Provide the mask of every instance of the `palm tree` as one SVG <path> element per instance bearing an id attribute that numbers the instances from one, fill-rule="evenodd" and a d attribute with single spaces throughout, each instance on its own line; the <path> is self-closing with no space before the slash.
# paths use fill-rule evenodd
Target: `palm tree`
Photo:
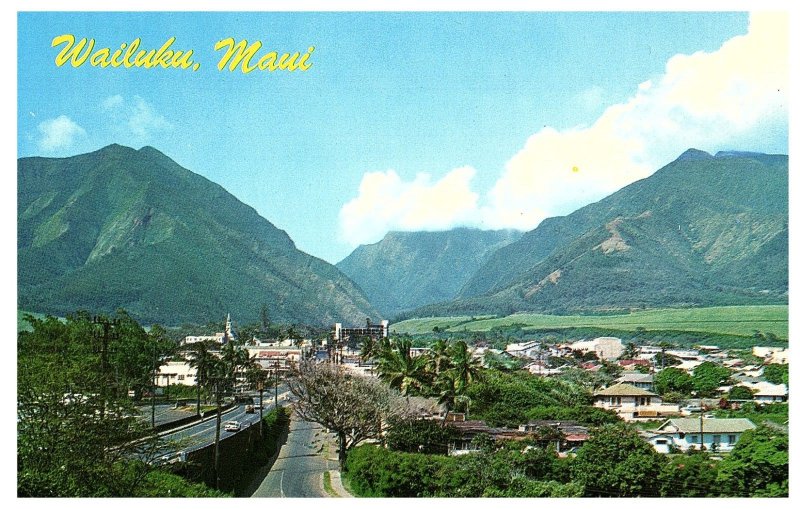
<path id="1" fill-rule="evenodd" d="M 428 373 L 426 369 L 427 360 L 423 356 L 411 357 L 411 340 L 403 339 L 397 341 L 394 349 L 382 349 L 378 358 L 377 369 L 379 378 L 384 381 L 391 387 L 399 390 L 404 395 L 408 397 L 412 392 L 420 392 L 428 382 Z"/>
<path id="2" fill-rule="evenodd" d="M 450 345 L 448 339 L 439 339 L 430 346 L 430 357 L 434 373 L 437 377 L 451 367 L 450 354 Z"/>
<path id="3" fill-rule="evenodd" d="M 213 386 L 215 395 L 216 411 L 215 445 L 214 452 L 214 467 L 216 483 L 215 486 L 219 490 L 219 463 L 220 453 L 219 448 L 221 424 L 221 390 L 228 382 L 228 367 L 223 360 L 216 357 L 209 370 L 209 383 Z"/>
<path id="4" fill-rule="evenodd" d="M 463 392 L 470 382 L 481 379 L 483 375 L 483 371 L 479 360 L 473 357 L 464 341 L 458 341 L 452 347 L 450 352 L 453 371 L 458 389 Z"/>
<path id="5" fill-rule="evenodd" d="M 378 352 L 378 348 L 379 344 L 374 337 L 370 335 L 366 335 L 361 338 L 361 345 L 360 352 L 361 362 L 365 363 L 376 356 Z"/>
<path id="6" fill-rule="evenodd" d="M 207 388 L 209 385 L 209 379 L 213 364 L 219 360 L 209 349 L 206 342 L 201 342 L 194 345 L 195 352 L 193 357 L 189 362 L 190 366 L 196 368 L 196 378 L 195 378 L 197 390 L 197 412 L 200 416 L 200 396 L 201 388 Z"/>

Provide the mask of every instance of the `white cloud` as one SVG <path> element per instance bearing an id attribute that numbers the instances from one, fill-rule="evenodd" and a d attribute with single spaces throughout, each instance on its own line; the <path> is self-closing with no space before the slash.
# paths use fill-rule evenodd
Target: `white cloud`
<path id="1" fill-rule="evenodd" d="M 38 129 L 41 135 L 38 141 L 38 146 L 42 151 L 49 152 L 70 148 L 73 144 L 76 137 L 86 135 L 86 131 L 80 126 L 64 114 L 56 118 L 45 120 L 38 125 Z"/>
<path id="2" fill-rule="evenodd" d="M 442 229 L 450 216 L 451 225 L 469 223 L 479 227 L 532 229 L 545 217 L 569 213 L 579 207 L 597 200 L 634 181 L 649 175 L 691 146 L 712 152 L 719 150 L 755 150 L 769 152 L 786 150 L 788 121 L 788 17 L 784 14 L 753 13 L 748 33 L 728 40 L 717 51 L 674 56 L 666 64 L 664 73 L 639 84 L 633 96 L 625 102 L 607 107 L 592 125 L 560 130 L 545 128 L 529 137 L 523 148 L 506 163 L 504 172 L 486 195 L 482 207 L 469 187 L 469 180 L 458 180 L 459 187 L 451 190 L 438 186 L 440 193 L 451 193 L 459 207 L 452 217 L 444 206 L 416 208 L 414 225 L 397 219 L 409 215 L 408 207 L 419 203 L 412 194 L 404 195 L 403 211 L 393 209 L 395 202 L 370 199 L 365 193 L 364 183 L 375 173 L 365 175 L 359 197 L 344 206 L 340 218 L 345 238 L 354 244 L 363 241 L 364 236 L 352 228 L 369 221 L 369 237 L 374 238 L 391 228 L 420 229 Z M 405 184 L 392 172 L 394 182 L 383 183 L 405 189 L 430 190 L 430 182 Z M 588 89 L 576 101 L 590 102 L 601 96 L 599 89 Z"/>
<path id="3" fill-rule="evenodd" d="M 770 151 L 772 147 L 784 147 L 786 142 L 788 62 L 788 23 L 785 16 L 768 14 L 752 14 L 749 34 L 730 39 L 716 52 L 674 56 L 667 62 L 665 73 L 639 85 L 636 94 L 626 102 L 608 107 L 591 127 L 560 131 L 544 129 L 530 137 L 523 148 L 506 165 L 505 172 L 489 193 L 489 204 L 483 211 L 486 225 L 533 229 L 544 217 L 566 213 L 609 194 L 623 186 L 648 175 L 674 158 L 685 149 L 693 147 L 711 151 L 730 149 Z"/>
<path id="4" fill-rule="evenodd" d="M 120 95 L 115 95 L 107 98 L 101 103 L 101 107 L 103 111 L 108 111 L 116 109 L 122 107 L 124 103 L 124 98 Z"/>
<path id="5" fill-rule="evenodd" d="M 470 182 L 476 171 L 470 167 L 461 167 L 453 170 L 438 181 L 433 182 L 428 174 L 420 172 L 412 182 L 404 183 L 395 171 L 373 172 L 364 175 L 359 188 L 359 196 L 344 205 L 339 214 L 340 227 L 345 241 L 353 245 L 378 241 L 389 230 L 413 231 L 422 230 L 442 230 L 461 223 L 474 222 L 478 195 L 470 190 Z"/>
<path id="6" fill-rule="evenodd" d="M 101 110 L 105 114 L 106 120 L 119 135 L 131 137 L 135 142 L 144 142 L 150 139 L 156 134 L 173 128 L 172 124 L 141 97 L 136 94 L 130 102 L 120 95 L 114 95 L 103 100 L 101 104 Z"/>

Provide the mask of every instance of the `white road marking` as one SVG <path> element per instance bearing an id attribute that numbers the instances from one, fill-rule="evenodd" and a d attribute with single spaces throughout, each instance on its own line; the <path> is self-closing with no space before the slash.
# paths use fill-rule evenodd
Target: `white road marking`
<path id="1" fill-rule="evenodd" d="M 280 485 L 280 489 L 281 497 L 284 498 L 285 498 L 284 492 L 283 489 L 283 479 L 285 471 L 283 471 L 281 472 Z"/>

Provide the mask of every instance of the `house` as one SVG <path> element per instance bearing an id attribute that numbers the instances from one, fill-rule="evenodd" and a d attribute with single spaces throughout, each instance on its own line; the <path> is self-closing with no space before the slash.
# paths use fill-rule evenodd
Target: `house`
<path id="1" fill-rule="evenodd" d="M 653 375 L 642 373 L 626 373 L 619 377 L 615 382 L 618 383 L 628 384 L 645 390 L 652 391 L 654 382 Z"/>
<path id="2" fill-rule="evenodd" d="M 448 455 L 455 456 L 471 453 L 479 450 L 472 440 L 479 435 L 485 434 L 492 440 L 496 442 L 505 441 L 519 441 L 529 438 L 533 438 L 554 444 L 557 452 L 580 446 L 590 438 L 588 427 L 578 425 L 573 421 L 534 420 L 520 426 L 516 429 L 490 427 L 483 421 L 464 419 L 464 414 L 458 413 L 449 413 L 445 424 L 458 430 L 460 435 L 459 439 L 448 444 Z"/>
<path id="3" fill-rule="evenodd" d="M 594 352 L 599 359 L 608 360 L 615 360 L 619 358 L 624 351 L 621 339 L 613 337 L 601 337 L 586 341 L 580 341 L 570 344 L 571 351 Z"/>
<path id="4" fill-rule="evenodd" d="M 540 363 L 535 361 L 528 364 L 522 368 L 528 371 L 532 374 L 542 376 L 548 376 L 559 375 L 564 371 L 565 367 L 561 366 L 554 368 L 548 368 L 545 362 Z"/>
<path id="5" fill-rule="evenodd" d="M 755 346 L 751 349 L 753 355 L 764 359 L 764 363 L 769 364 L 771 363 L 784 364 L 788 363 L 788 349 L 777 347 L 763 347 Z"/>
<path id="6" fill-rule="evenodd" d="M 589 429 L 585 426 L 578 425 L 575 421 L 533 420 L 519 426 L 518 430 L 524 432 L 537 435 L 540 437 L 550 437 L 552 442 L 555 443 L 556 452 L 560 453 L 561 451 L 582 446 L 590 437 Z"/>
<path id="7" fill-rule="evenodd" d="M 788 390 L 785 384 L 774 384 L 764 381 L 749 382 L 744 381 L 737 384 L 737 385 L 746 387 L 753 392 L 753 400 L 757 402 L 764 403 L 785 402 L 788 397 Z"/>
<path id="8" fill-rule="evenodd" d="M 678 449 L 685 452 L 691 449 L 700 449 L 702 445 L 705 449 L 726 452 L 731 451 L 739 440 L 743 432 L 756 427 L 749 419 L 743 418 L 724 419 L 720 418 L 703 419 L 699 418 L 674 418 L 668 420 L 654 431 L 643 433 L 647 441 L 660 453 L 668 453 L 673 449 Z"/>
<path id="9" fill-rule="evenodd" d="M 531 341 L 523 343 L 510 343 L 506 345 L 505 351 L 509 354 L 516 357 L 534 357 L 540 354 L 540 343 L 537 341 Z"/>
<path id="10" fill-rule="evenodd" d="M 651 365 L 651 361 L 644 359 L 625 359 L 619 361 L 618 364 L 625 370 L 634 370 L 638 366 L 650 369 Z"/>
<path id="11" fill-rule="evenodd" d="M 594 406 L 614 411 L 624 420 L 629 421 L 658 418 L 667 415 L 676 415 L 680 412 L 677 404 L 663 404 L 660 396 L 647 390 L 624 383 L 619 383 L 610 387 L 595 392 L 594 399 Z"/>
<path id="12" fill-rule="evenodd" d="M 474 438 L 482 434 L 487 434 L 493 441 L 504 440 L 523 440 L 527 435 L 525 432 L 506 428 L 497 428 L 489 427 L 484 421 L 472 420 L 458 420 L 464 414 L 449 414 L 446 425 L 454 428 L 458 430 L 460 435 L 459 439 L 448 444 L 448 455 L 455 456 L 476 452 L 478 448 L 473 442 Z"/>
<path id="13" fill-rule="evenodd" d="M 678 365 L 672 367 L 674 367 L 688 372 L 692 372 L 696 367 L 703 363 L 702 361 L 696 360 L 684 360 Z"/>

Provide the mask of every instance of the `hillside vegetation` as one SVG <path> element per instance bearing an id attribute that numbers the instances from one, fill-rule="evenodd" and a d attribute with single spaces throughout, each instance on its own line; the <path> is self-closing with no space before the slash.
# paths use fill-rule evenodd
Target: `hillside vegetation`
<path id="1" fill-rule="evenodd" d="M 449 300 L 455 297 L 469 278 L 486 260 L 495 251 L 519 238 L 522 233 L 514 230 L 486 231 L 464 228 L 458 228 L 442 232 L 390 232 L 378 243 L 359 247 L 336 266 L 362 288 L 373 306 L 386 317 L 427 304 Z"/>
<path id="2" fill-rule="evenodd" d="M 116 144 L 92 153 L 62 159 L 33 157 L 18 160 L 18 308 L 64 316 L 78 309 L 109 313 L 123 307 L 140 322 L 169 324 L 204 323 L 233 312 L 241 323 L 257 321 L 262 304 L 268 304 L 273 320 L 328 325 L 338 320 L 361 324 L 367 317 L 380 317 L 357 286 L 333 266 L 296 249 L 288 235 L 214 183 L 185 169 L 151 146 L 136 150 Z"/>
<path id="3" fill-rule="evenodd" d="M 467 282 L 455 301 L 425 306 L 404 314 L 400 318 L 484 314 L 509 315 L 522 312 L 568 315 L 617 312 L 654 307 L 695 307 L 786 304 L 788 289 L 788 158 L 780 155 L 721 153 L 714 156 L 692 149 L 657 172 L 567 216 L 550 218 L 514 242 L 495 251 Z"/>

